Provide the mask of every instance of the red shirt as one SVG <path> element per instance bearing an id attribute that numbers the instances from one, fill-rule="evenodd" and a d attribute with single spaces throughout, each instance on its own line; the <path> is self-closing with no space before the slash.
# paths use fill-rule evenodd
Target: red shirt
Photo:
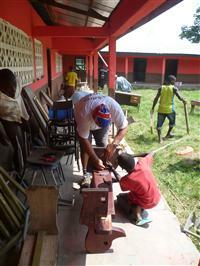
<path id="1" fill-rule="evenodd" d="M 154 176 L 151 170 L 151 166 L 153 162 L 153 158 L 150 154 L 145 157 L 139 160 L 134 169 L 130 174 L 123 177 L 120 181 L 120 185 L 122 190 L 125 191 L 130 190 L 129 195 L 128 193 L 129 203 L 131 204 L 135 204 L 145 209 L 148 209 L 153 207 L 157 205 L 160 199 L 160 193 Z"/>

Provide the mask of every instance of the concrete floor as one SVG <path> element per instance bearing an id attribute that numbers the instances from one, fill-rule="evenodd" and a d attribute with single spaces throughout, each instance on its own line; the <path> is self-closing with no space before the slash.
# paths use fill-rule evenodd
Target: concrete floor
<path id="1" fill-rule="evenodd" d="M 164 198 L 162 198 L 158 206 L 148 211 L 149 215 L 153 220 L 147 228 L 138 227 L 130 223 L 128 219 L 116 207 L 116 216 L 113 220 L 113 225 L 124 229 L 126 233 L 126 237 L 118 238 L 113 241 L 110 249 L 106 253 L 98 254 L 87 254 L 84 247 L 84 242 L 87 231 L 87 227 L 79 223 L 80 212 L 82 201 L 82 197 L 78 190 L 74 191 L 71 184 L 80 180 L 81 173 L 77 171 L 76 163 L 72 168 L 64 166 L 64 170 L 67 180 L 61 189 L 63 194 L 70 200 L 75 194 L 75 202 L 74 206 L 64 207 L 60 207 L 58 212 L 59 240 L 58 266 L 111 265 L 190 265 L 197 266 L 199 262 L 199 253 L 193 243 L 185 234 L 180 231 L 180 225 L 177 218 L 171 211 Z M 115 197 L 121 192 L 118 183 L 114 183 L 113 188 Z M 124 173 L 119 169 L 122 175 Z"/>

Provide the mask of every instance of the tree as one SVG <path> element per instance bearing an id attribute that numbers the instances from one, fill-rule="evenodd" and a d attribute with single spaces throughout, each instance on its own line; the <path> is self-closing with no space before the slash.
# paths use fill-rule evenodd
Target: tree
<path id="1" fill-rule="evenodd" d="M 186 38 L 187 39 L 191 42 L 194 43 L 199 43 L 200 41 L 200 6 L 198 9 L 197 7 L 196 13 L 194 15 L 194 25 L 190 26 L 182 26 L 181 29 L 182 33 L 178 36 L 182 39 Z"/>

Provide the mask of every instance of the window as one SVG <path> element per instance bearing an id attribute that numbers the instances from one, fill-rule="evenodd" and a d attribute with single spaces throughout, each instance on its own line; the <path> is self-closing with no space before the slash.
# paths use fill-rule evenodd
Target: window
<path id="1" fill-rule="evenodd" d="M 76 58 L 75 65 L 76 63 L 76 70 L 81 70 L 85 71 L 85 59 L 83 58 Z"/>
<path id="2" fill-rule="evenodd" d="M 43 63 L 43 48 L 42 43 L 38 40 L 34 39 L 35 53 L 35 60 L 36 72 L 36 76 L 37 80 L 41 79 L 42 78 L 44 74 Z"/>

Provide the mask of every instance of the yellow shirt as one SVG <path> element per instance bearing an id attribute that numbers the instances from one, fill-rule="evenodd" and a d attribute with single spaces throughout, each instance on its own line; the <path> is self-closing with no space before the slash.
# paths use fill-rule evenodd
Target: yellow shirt
<path id="1" fill-rule="evenodd" d="M 163 85 L 161 89 L 161 93 L 159 105 L 158 112 L 161 113 L 168 114 L 173 112 L 174 110 L 174 86 L 172 85 Z"/>
<path id="2" fill-rule="evenodd" d="M 75 88 L 76 82 L 78 79 L 78 77 L 76 73 L 72 71 L 73 72 L 68 72 L 66 77 L 67 85 L 70 86 L 74 86 Z"/>

